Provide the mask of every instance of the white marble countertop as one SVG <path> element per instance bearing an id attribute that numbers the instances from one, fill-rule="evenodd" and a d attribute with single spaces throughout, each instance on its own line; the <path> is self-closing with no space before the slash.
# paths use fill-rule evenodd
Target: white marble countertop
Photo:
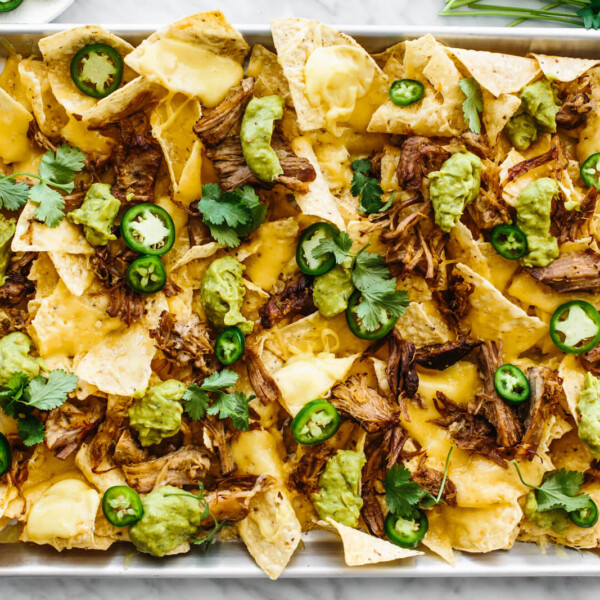
<path id="1" fill-rule="evenodd" d="M 487 579 L 312 580 L 281 580 L 275 583 L 265 580 L 193 580 L 21 579 L 0 580 L 0 600 L 27 600 L 82 599 L 109 600 L 134 597 L 149 600 L 171 597 L 218 600 L 247 599 L 323 600 L 328 599 L 361 600 L 371 594 L 378 600 L 385 600 L 397 597 L 420 599 L 435 598 L 470 600 L 532 600 L 548 596 L 555 600 L 586 600 L 596 598 L 597 578 Z M 399 25 L 503 25 L 506 20 L 493 18 L 469 19 L 444 19 L 436 15 L 444 0 L 256 0 L 252 2 L 244 0 L 76 0 L 74 4 L 55 21 L 66 23 L 144 23 L 163 24 L 197 11 L 221 8 L 230 20 L 238 24 L 265 23 L 274 17 L 287 16 L 311 17 L 329 23 Z"/>

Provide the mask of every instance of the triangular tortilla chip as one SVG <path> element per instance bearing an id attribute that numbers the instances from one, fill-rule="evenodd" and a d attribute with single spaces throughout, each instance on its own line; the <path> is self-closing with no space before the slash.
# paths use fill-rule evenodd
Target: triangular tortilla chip
<path id="1" fill-rule="evenodd" d="M 536 59 L 543 73 L 548 79 L 566 82 L 574 81 L 590 69 L 600 64 L 600 60 L 563 57 L 538 54 L 533 53 L 530 55 Z"/>
<path id="2" fill-rule="evenodd" d="M 466 281 L 474 286 L 474 292 L 468 297 L 472 307 L 465 321 L 471 328 L 472 335 L 479 339 L 496 340 L 501 339 L 504 344 L 505 357 L 515 357 L 536 344 L 548 330 L 545 323 L 535 316 L 529 316 L 523 309 L 509 301 L 506 297 L 489 282 L 463 263 L 457 263 L 455 268 Z"/>
<path id="3" fill-rule="evenodd" d="M 536 61 L 530 58 L 492 52 L 469 50 L 457 48 L 447 48 L 448 52 L 457 58 L 483 88 L 487 90 L 496 97 L 503 93 L 513 93 L 518 92 L 527 84 L 540 75 L 540 69 Z"/>
<path id="4" fill-rule="evenodd" d="M 52 261 L 57 272 L 69 291 L 76 296 L 81 296 L 92 283 L 94 279 L 94 274 L 90 269 L 89 256 L 81 254 L 69 254 L 61 252 L 49 252 L 49 256 Z"/>
<path id="5" fill-rule="evenodd" d="M 300 131 L 308 131 L 328 126 L 327 111 L 322 105 L 314 106 L 308 98 L 305 76 L 305 67 L 310 56 L 317 50 L 334 46 L 346 46 L 358 51 L 365 61 L 365 65 L 372 67 L 373 80 L 369 89 L 362 102 L 358 101 L 361 105 L 366 101 L 365 112 L 371 114 L 382 101 L 387 93 L 386 77 L 373 59 L 354 39 L 331 27 L 313 20 L 296 18 L 278 18 L 271 21 L 271 30 L 279 62 L 283 68 L 283 72 L 287 80 L 294 106 L 296 110 Z M 349 86 L 354 85 L 354 78 L 349 76 L 347 80 Z M 331 128 L 335 128 L 336 123 L 330 123 Z M 345 123 L 340 121 L 340 126 Z"/>
<path id="6" fill-rule="evenodd" d="M 227 20 L 220 10 L 195 14 L 180 20 L 153 34 L 143 41 L 126 59 L 126 64 L 140 74 L 172 91 L 198 97 L 205 106 L 215 107 L 225 96 L 231 87 L 239 84 L 243 75 L 242 63 L 250 48 L 241 35 Z"/>
<path id="7" fill-rule="evenodd" d="M 498 137 L 503 130 L 507 122 L 517 111 L 521 104 L 521 100 L 516 95 L 503 93 L 496 97 L 484 89 L 482 92 L 484 109 L 483 110 L 482 118 L 489 144 L 492 147 L 496 144 Z"/>
<path id="8" fill-rule="evenodd" d="M 0 159 L 8 164 L 14 162 L 25 160 L 30 157 L 31 145 L 28 136 L 29 125 L 33 118 L 31 114 L 18 102 L 11 97 L 4 89 L 0 88 Z"/>
<path id="9" fill-rule="evenodd" d="M 358 566 L 386 562 L 418 556 L 423 554 L 423 552 L 405 549 L 398 546 L 387 541 L 350 527 L 337 522 L 330 517 L 326 520 L 337 532 L 341 539 L 343 544 L 345 561 L 348 566 Z"/>
<path id="10" fill-rule="evenodd" d="M 74 28 L 43 38 L 39 42 L 39 47 L 48 68 L 48 74 L 53 93 L 60 104 L 64 107 L 68 114 L 80 115 L 98 103 L 98 99 L 92 97 L 81 92 L 74 83 L 71 77 L 70 70 L 71 61 L 76 52 L 87 45 L 100 43 L 108 45 L 115 49 L 123 58 L 134 49 L 131 45 L 115 35 L 96 25 L 89 25 Z M 124 67 L 122 85 L 126 84 L 134 78 L 135 74 L 132 69 Z"/>
<path id="11" fill-rule="evenodd" d="M 418 347 L 438 343 L 444 343 L 455 338 L 436 306 L 430 301 L 422 302 L 410 302 L 405 314 L 397 322 L 396 328 L 404 339 L 409 339 Z"/>
<path id="12" fill-rule="evenodd" d="M 283 70 L 277 59 L 277 55 L 258 43 L 253 46 L 245 76 L 254 77 L 255 81 L 254 86 L 254 95 L 257 97 L 262 97 L 270 95 L 277 95 L 285 99 L 287 105 L 291 106 L 292 104 L 289 86 L 283 72 Z"/>

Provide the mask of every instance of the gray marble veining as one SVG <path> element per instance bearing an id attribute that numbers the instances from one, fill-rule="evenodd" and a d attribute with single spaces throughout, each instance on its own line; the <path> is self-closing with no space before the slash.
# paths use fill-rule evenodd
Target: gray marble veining
<path id="1" fill-rule="evenodd" d="M 0 600 L 71 600 L 80 599 L 109 600 L 125 598 L 141 598 L 148 600 L 171 598 L 226 600 L 241 598 L 248 600 L 324 600 L 328 599 L 359 600 L 370 597 L 376 600 L 396 598 L 460 600 L 534 600 L 538 598 L 557 600 L 596 600 L 598 582 L 596 578 L 471 579 L 333 580 L 283 580 L 274 583 L 266 580 L 235 580 L 233 572 L 231 580 L 205 581 L 180 580 L 8 579 L 0 580 Z M 144 23 L 163 24 L 196 11 L 221 8 L 231 20 L 237 23 L 264 23 L 279 16 L 297 16 L 314 18 L 329 23 L 399 25 L 502 25 L 502 19 L 470 19 L 450 20 L 436 16 L 444 0 L 146 0 L 78 0 L 56 21 L 66 23 Z"/>

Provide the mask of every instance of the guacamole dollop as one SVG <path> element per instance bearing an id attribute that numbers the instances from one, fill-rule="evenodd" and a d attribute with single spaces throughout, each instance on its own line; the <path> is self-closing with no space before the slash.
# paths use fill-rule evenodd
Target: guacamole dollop
<path id="1" fill-rule="evenodd" d="M 559 508 L 541 512 L 537 511 L 538 505 L 534 490 L 528 493 L 524 510 L 525 515 L 527 519 L 542 528 L 547 529 L 551 529 L 557 533 L 562 535 L 569 527 L 570 521 L 566 511 Z"/>
<path id="2" fill-rule="evenodd" d="M 475 199 L 479 193 L 480 187 L 480 176 L 482 164 L 479 158 L 470 152 L 456 153 L 445 161 L 439 171 L 432 172 L 428 175 L 430 183 L 429 191 L 435 214 L 435 221 L 444 232 L 449 232 L 456 224 L 462 215 L 465 207 Z"/>
<path id="3" fill-rule="evenodd" d="M 323 316 L 328 317 L 333 317 L 343 312 L 348 307 L 348 301 L 354 290 L 354 286 L 351 279 L 351 270 L 342 265 L 337 265 L 327 273 L 315 277 L 313 289 L 313 300 L 316 307 Z"/>
<path id="4" fill-rule="evenodd" d="M 185 542 L 197 531 L 202 519 L 202 512 L 201 503 L 190 494 L 178 488 L 171 486 L 165 486 L 154 490 L 143 499 L 144 513 L 142 519 L 129 528 L 129 532 L 131 540 L 139 551 L 160 557 L 172 551 Z"/>
<path id="5" fill-rule="evenodd" d="M 11 241 L 14 235 L 16 228 L 16 223 L 15 219 L 8 219 L 0 213 L 0 286 L 4 285 L 6 278 L 6 271 L 10 262 L 11 250 Z"/>
<path id="6" fill-rule="evenodd" d="M 106 245 L 110 240 L 116 240 L 116 236 L 112 234 L 111 230 L 121 205 L 120 201 L 111 194 L 109 184 L 95 183 L 89 187 L 82 205 L 79 209 L 74 210 L 66 216 L 71 223 L 83 225 L 84 234 L 89 243 L 94 246 Z"/>
<path id="7" fill-rule="evenodd" d="M 505 132 L 510 142 L 517 150 L 522 151 L 526 150 L 538 137 L 538 132 L 535 119 L 530 115 L 526 113 L 520 113 L 510 118 L 505 127 Z"/>
<path id="8" fill-rule="evenodd" d="M 29 355 L 33 344 L 32 340 L 25 334 L 21 332 L 13 332 L 0 339 L 0 386 L 6 386 L 13 375 L 18 372 L 23 372 L 31 379 L 39 375 L 40 369 L 40 360 Z"/>
<path id="9" fill-rule="evenodd" d="M 130 425 L 137 431 L 140 443 L 144 446 L 160 443 L 163 439 L 173 436 L 180 430 L 183 408 L 180 401 L 187 388 L 183 383 L 173 379 L 169 379 L 148 389 L 142 397 L 137 399 L 133 406 L 129 410 Z"/>
<path id="10" fill-rule="evenodd" d="M 347 450 L 338 450 L 334 456 L 328 461 L 324 470 L 319 479 L 319 491 L 312 496 L 315 508 L 322 519 L 332 518 L 339 523 L 352 527 L 357 527 L 363 503 L 360 493 L 359 486 L 362 468 L 367 461 L 363 452 Z"/>
<path id="11" fill-rule="evenodd" d="M 522 263 L 529 267 L 543 267 L 552 262 L 559 254 L 558 243 L 556 238 L 550 234 L 552 200 L 558 193 L 558 183 L 553 179 L 545 177 L 529 183 L 522 191 L 517 202 L 517 216 L 516 225 L 526 234 L 528 246 L 528 254 L 522 258 Z"/>
<path id="12" fill-rule="evenodd" d="M 257 178 L 266 182 L 272 182 L 276 176 L 282 174 L 283 170 L 276 153 L 271 146 L 271 141 L 274 128 L 274 122 L 282 118 L 284 102 L 282 97 L 275 95 L 258 98 L 253 98 L 246 107 L 241 125 L 240 138 L 244 157 L 248 166 Z"/>
<path id="13" fill-rule="evenodd" d="M 546 79 L 542 79 L 523 88 L 520 95 L 521 105 L 515 115 L 509 119 L 505 128 L 505 132 L 509 140 L 517 150 L 525 150 L 537 139 L 539 131 L 556 132 L 556 115 L 560 109 L 560 103 L 552 83 Z"/>
<path id="14" fill-rule="evenodd" d="M 245 318 L 240 311 L 245 295 L 245 287 L 242 281 L 242 276 L 244 268 L 239 262 L 232 257 L 223 257 L 213 261 L 203 276 L 201 286 L 201 301 L 208 319 L 212 325 L 218 328 L 237 326 L 246 336 L 253 331 L 253 323 Z"/>
<path id="15" fill-rule="evenodd" d="M 577 404 L 577 410 L 579 414 L 578 433 L 580 438 L 588 447 L 596 459 L 600 458 L 600 379 L 594 377 L 591 373 L 587 372 L 584 380 L 584 384 L 581 390 Z"/>

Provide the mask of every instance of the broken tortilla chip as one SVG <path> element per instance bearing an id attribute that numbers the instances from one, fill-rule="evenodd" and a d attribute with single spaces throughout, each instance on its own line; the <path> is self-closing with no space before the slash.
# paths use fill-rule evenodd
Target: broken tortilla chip
<path id="1" fill-rule="evenodd" d="M 134 49 L 131 45 L 115 35 L 98 26 L 89 25 L 74 28 L 43 38 L 39 42 L 39 47 L 48 70 L 48 74 L 53 93 L 57 100 L 64 108 L 68 114 L 80 116 L 86 111 L 98 103 L 98 99 L 92 97 L 80 91 L 73 81 L 70 72 L 71 61 L 76 53 L 85 46 L 98 43 L 108 45 L 115 49 L 123 58 Z M 122 86 L 134 79 L 135 75 L 132 69 L 125 67 L 123 73 Z"/>
<path id="2" fill-rule="evenodd" d="M 600 64 L 600 60 L 552 56 L 532 53 L 531 56 L 534 57 L 543 73 L 549 80 L 557 80 L 563 82 L 569 82 L 577 79 L 590 69 Z"/>
<path id="3" fill-rule="evenodd" d="M 458 48 L 447 48 L 447 52 L 455 57 L 469 72 L 482 87 L 497 97 L 504 93 L 517 93 L 527 84 L 540 75 L 541 71 L 535 59 L 525 57 L 484 51 L 467 50 Z"/>
<path id="4" fill-rule="evenodd" d="M 423 554 L 423 552 L 412 550 L 402 548 L 390 542 L 376 537 L 369 534 L 342 524 L 337 522 L 329 517 L 327 521 L 337 532 L 341 539 L 343 544 L 345 561 L 348 566 L 358 566 L 386 562 L 418 556 Z"/>
<path id="5" fill-rule="evenodd" d="M 489 145 L 494 146 L 509 119 L 515 114 L 521 105 L 521 101 L 517 96 L 512 94 L 502 93 L 497 97 L 486 90 L 482 90 L 483 104 L 483 111 L 482 118 Z"/>

